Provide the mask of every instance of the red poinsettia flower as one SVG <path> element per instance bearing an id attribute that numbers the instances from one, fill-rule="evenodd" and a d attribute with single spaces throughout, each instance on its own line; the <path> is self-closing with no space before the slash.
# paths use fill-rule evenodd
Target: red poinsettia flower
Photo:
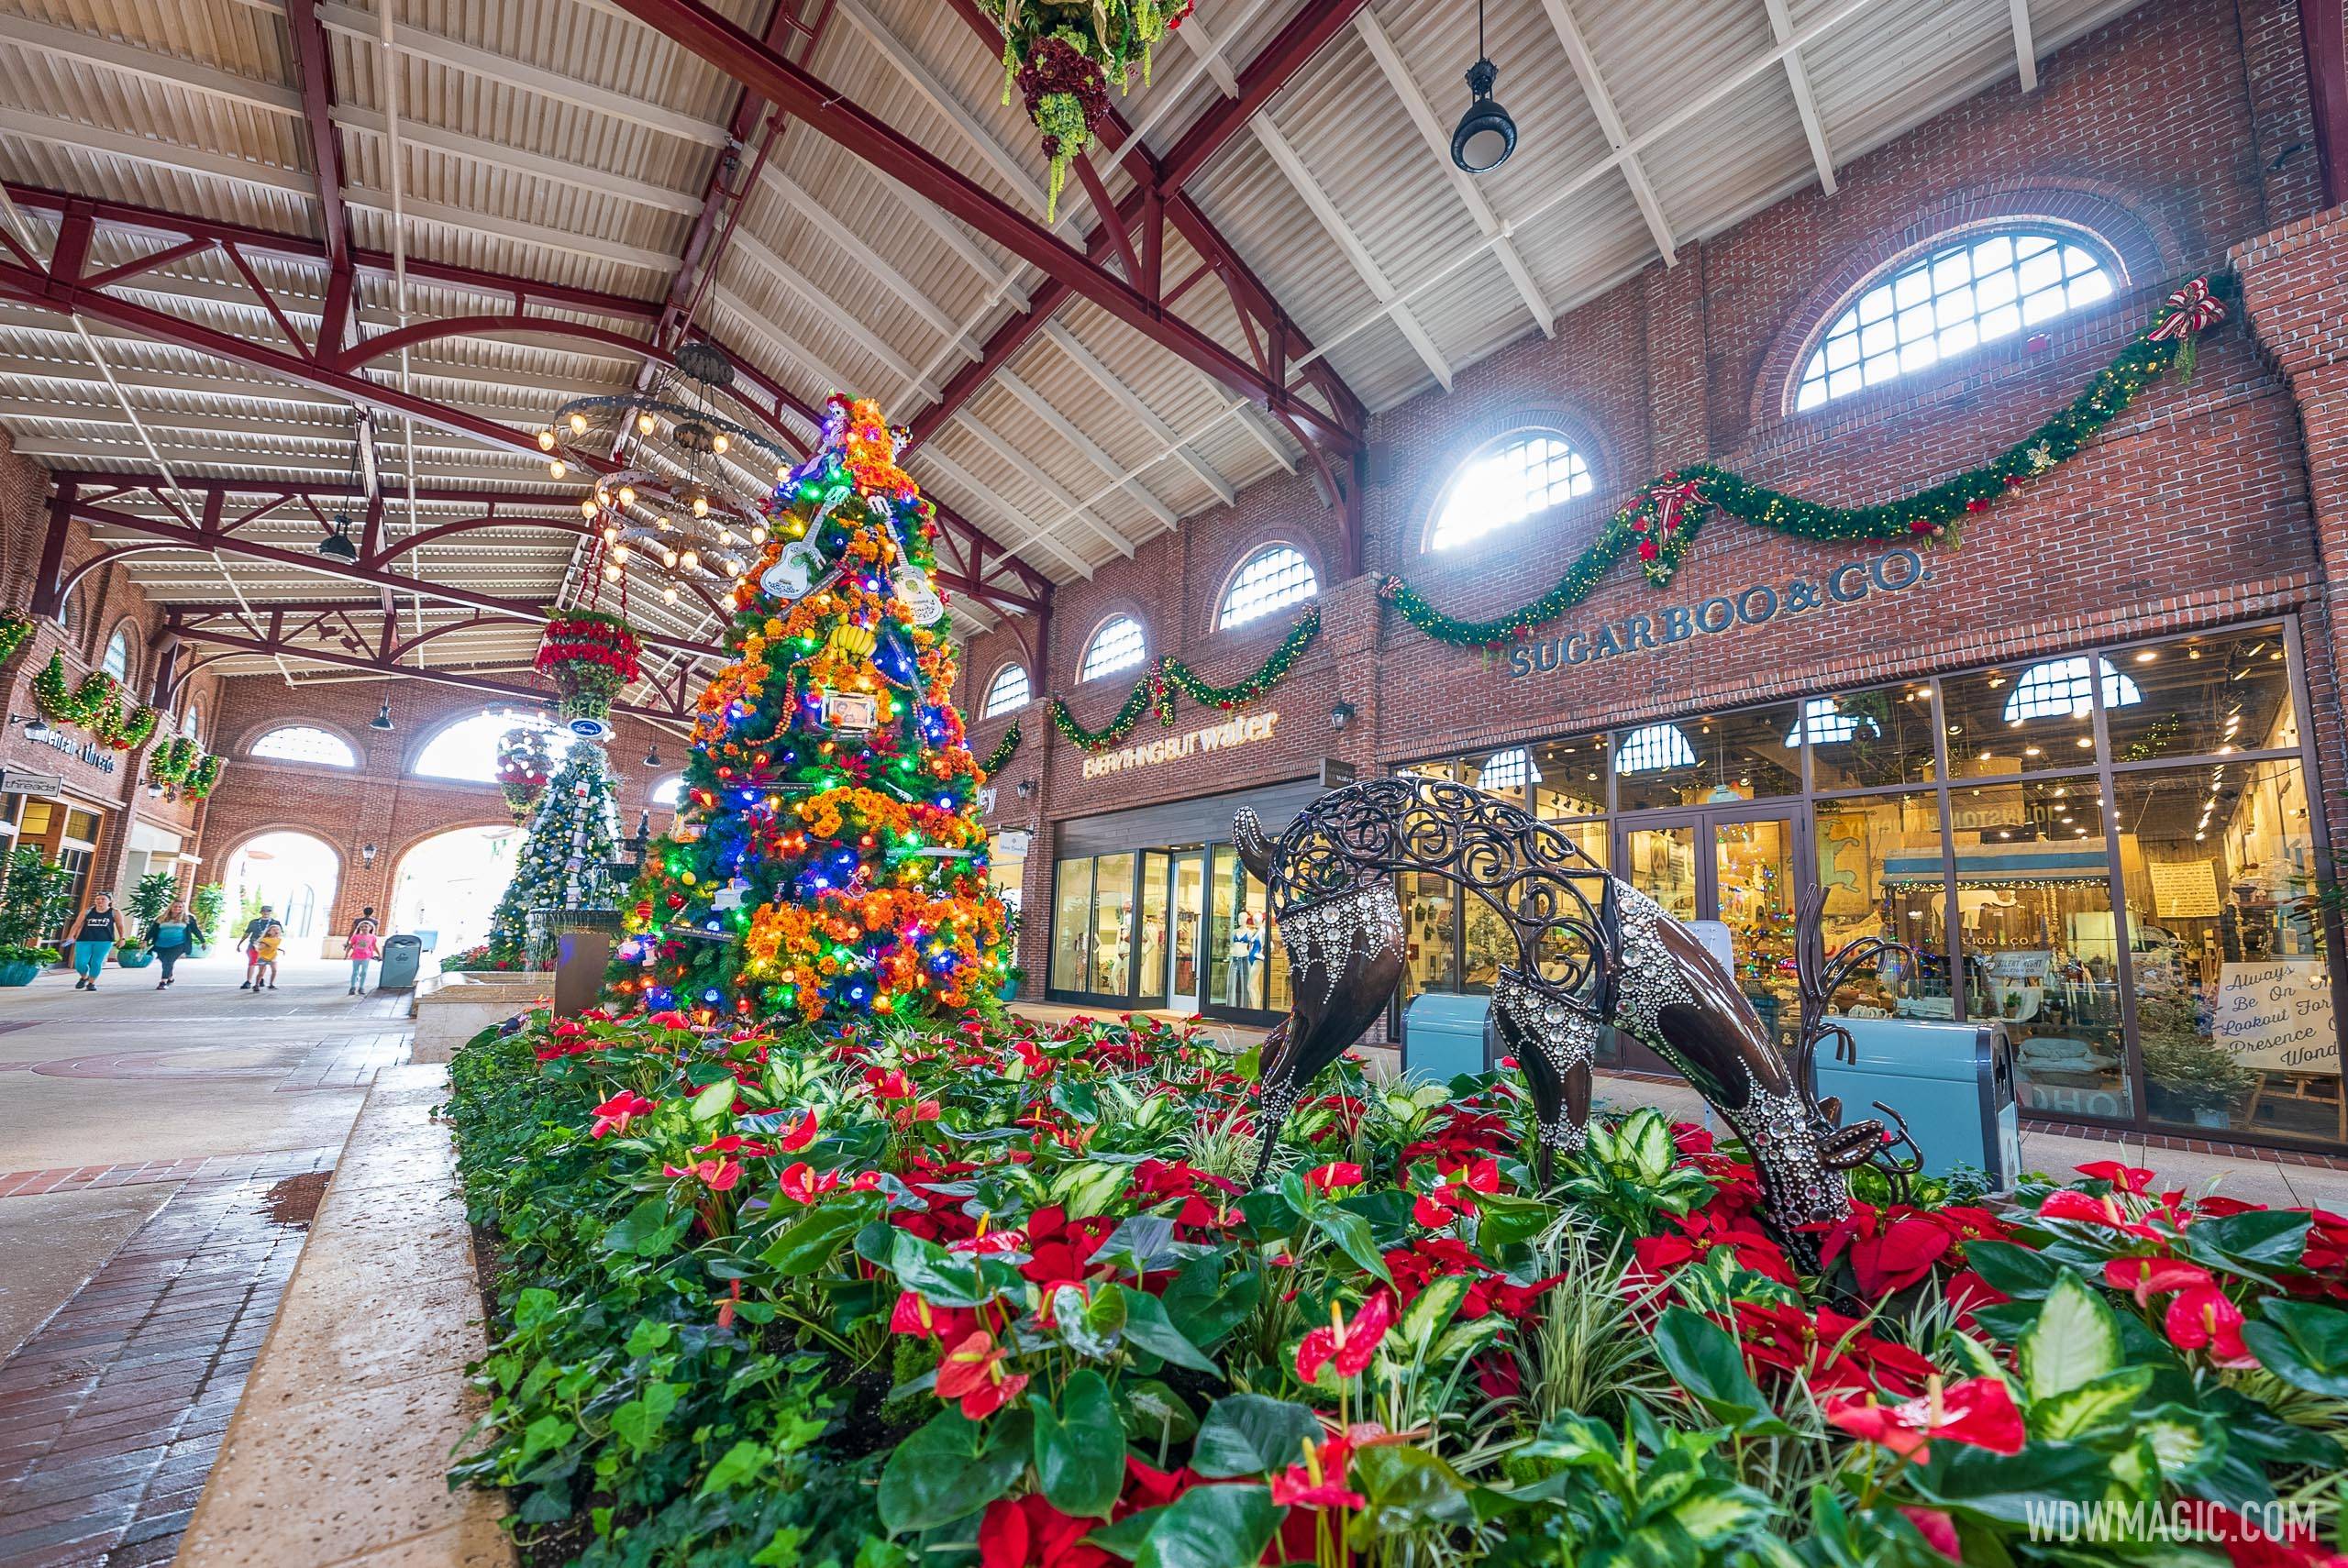
<path id="1" fill-rule="evenodd" d="M 998 1499 L 988 1506 L 977 1534 L 980 1568 L 1109 1568 L 1117 1561 L 1104 1550 L 1086 1543 L 1083 1537 L 1099 1523 L 1098 1519 L 1072 1518 L 1055 1507 L 1040 1493 Z"/>
<path id="2" fill-rule="evenodd" d="M 964 1417 L 972 1421 L 981 1420 L 1021 1394 L 1029 1380 L 1027 1375 L 1009 1372 L 1003 1366 L 1008 1353 L 996 1343 L 991 1333 L 982 1330 L 972 1332 L 942 1358 L 938 1365 L 935 1386 L 938 1397 L 948 1402 L 958 1401 Z"/>
<path id="3" fill-rule="evenodd" d="M 1115 1220 L 1104 1215 L 1070 1222 L 1060 1206 L 1054 1205 L 1034 1211 L 1025 1229 L 1025 1248 L 1031 1258 L 1019 1267 L 1022 1276 L 1045 1287 L 1047 1299 L 1051 1287 L 1062 1283 L 1081 1283 L 1091 1258 L 1115 1227 Z"/>
<path id="4" fill-rule="evenodd" d="M 1317 1445 L 1309 1439 L 1302 1443 L 1304 1459 L 1271 1480 L 1271 1496 L 1275 1507 L 1301 1507 L 1317 1509 L 1366 1507 L 1368 1499 L 1346 1486 L 1353 1446 L 1344 1436 L 1331 1436 Z"/>
<path id="5" fill-rule="evenodd" d="M 2213 1284 L 2187 1287 L 2171 1301 L 2164 1319 L 2164 1328 L 2173 1344 L 2183 1350 L 2206 1350 L 2213 1363 L 2223 1367 L 2251 1367 L 2259 1364 L 2243 1342 L 2241 1331 L 2244 1319 L 2241 1309 Z"/>
<path id="6" fill-rule="evenodd" d="M 1854 1278 L 1862 1298 L 1875 1299 L 1912 1286 L 1929 1275 L 1934 1264 L 1955 1242 L 1952 1231 L 1933 1218 L 1920 1212 L 1884 1211 L 1870 1205 L 1855 1203 L 1849 1216 L 1824 1230 L 1821 1242 L 1822 1264 L 1831 1269 L 1847 1250 Z"/>
<path id="7" fill-rule="evenodd" d="M 1944 1286 L 1944 1297 L 1955 1310 L 1958 1326 L 1970 1331 L 1974 1325 L 1974 1315 L 1981 1307 L 2001 1303 L 2010 1298 L 2006 1294 L 1990 1286 L 1977 1273 L 1969 1268 L 1952 1275 Z"/>
<path id="8" fill-rule="evenodd" d="M 1358 1164 L 1340 1162 L 1325 1164 L 1305 1172 L 1302 1180 L 1314 1191 L 1325 1196 L 1339 1188 L 1361 1186 L 1366 1178 L 1366 1173 Z"/>
<path id="9" fill-rule="evenodd" d="M 1942 1439 L 2008 1455 L 2018 1453 L 2025 1444 L 2024 1422 L 2003 1381 L 1994 1377 L 1974 1377 L 1945 1387 L 1935 1375 L 1923 1395 L 1895 1405 L 1878 1404 L 1870 1397 L 1863 1400 L 1830 1397 L 1822 1406 L 1822 1412 L 1832 1424 L 1902 1456 L 1922 1462 L 1929 1458 L 1929 1442 Z"/>
<path id="10" fill-rule="evenodd" d="M 1962 1562 L 1963 1559 L 1959 1539 L 1951 1516 L 1939 1510 L 1913 1506 L 1900 1506 L 1898 1510 L 1919 1532 L 1936 1552 L 1952 1562 Z"/>
<path id="11" fill-rule="evenodd" d="M 1378 1346 L 1396 1320 L 1394 1297 L 1382 1288 L 1368 1298 L 1349 1323 L 1344 1319 L 1339 1306 L 1332 1301 L 1330 1326 L 1309 1331 L 1298 1348 L 1295 1365 L 1299 1381 L 1308 1386 L 1314 1383 L 1322 1367 L 1334 1362 L 1341 1377 L 1357 1377 L 1367 1368 Z"/>
<path id="12" fill-rule="evenodd" d="M 656 1102 L 636 1092 L 624 1090 L 603 1102 L 594 1109 L 590 1136 L 598 1140 L 608 1134 L 625 1134 L 636 1119 L 651 1114 L 657 1108 Z"/>
<path id="13" fill-rule="evenodd" d="M 2198 1286 L 2213 1286 L 2216 1281 L 2206 1270 L 2187 1263 L 2162 1257 L 2117 1257 L 2106 1261 L 2103 1271 L 2104 1283 L 2114 1288 L 2130 1292 L 2140 1308 L 2150 1307 L 2150 1297 Z"/>

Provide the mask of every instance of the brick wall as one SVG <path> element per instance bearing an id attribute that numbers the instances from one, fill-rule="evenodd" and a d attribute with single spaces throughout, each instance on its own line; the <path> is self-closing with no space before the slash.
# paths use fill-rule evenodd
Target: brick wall
<path id="1" fill-rule="evenodd" d="M 1020 722 L 1027 738 L 1009 775 L 1038 781 L 1033 797 L 999 796 L 996 818 L 1041 829 L 1028 868 L 1025 966 L 1039 985 L 1052 823 L 1107 810 L 1307 775 L 1324 755 L 1372 766 L 1541 736 L 2278 612 L 2301 618 L 2324 756 L 2348 763 L 2330 674 L 2335 652 L 2323 602 L 2348 566 L 2348 502 L 2311 506 L 2302 404 L 2317 382 L 2338 397 L 2342 254 L 2310 248 L 2292 265 L 2295 331 L 2322 337 L 2328 358 L 2301 370 L 2277 361 L 2239 321 L 2207 341 L 2190 386 L 2159 386 L 2060 473 L 1969 522 L 1960 547 L 1929 551 L 1927 581 L 1733 633 L 1512 678 L 1508 662 L 1434 644 L 1382 608 L 1371 584 L 1398 570 L 1454 614 L 1490 615 L 1541 592 L 1634 486 L 1661 469 L 1703 458 L 1818 499 L 1851 504 L 1928 483 L 1999 450 L 2066 403 L 2127 340 L 2177 277 L 2226 262 L 2229 248 L 2308 219 L 2320 200 L 2291 0 L 2179 0 L 2148 6 L 2043 61 L 2035 94 L 2007 81 L 1839 170 L 1837 193 L 1798 193 L 1560 316 L 1553 340 L 1532 335 L 1371 423 L 1384 480 L 1368 494 L 1367 577 L 1331 584 L 1332 522 L 1303 479 L 1278 475 L 1056 595 L 1047 679 Z M 1818 329 L 1882 264 L 1954 228 L 2019 215 L 2050 218 L 2099 237 L 2127 274 L 2115 299 L 1950 363 L 1798 415 L 1785 413 L 1787 392 Z M 1053 734 L 1040 697 L 1059 689 L 1086 724 L 1104 723 L 1134 677 L 1075 684 L 1083 643 L 1109 613 L 1139 615 L 1153 654 L 1173 650 L 1220 680 L 1255 668 L 1287 618 L 1226 633 L 1211 629 L 1215 593 L 1238 558 L 1273 538 L 1298 544 L 1323 570 L 1324 636 L 1263 707 L 1281 713 L 1276 742 L 1084 780 L 1080 753 Z M 1591 463 L 1597 492 L 1456 553 L 1423 554 L 1424 533 L 1459 462 L 1485 442 L 1526 425 L 1563 430 Z M 1627 566 L 1544 635 L 1614 624 L 1759 586 L 1821 585 L 1838 565 L 1876 552 L 1811 545 L 1716 518 L 1669 589 L 1656 591 Z M 982 684 L 1018 647 L 1001 631 L 969 649 L 967 679 Z M 1008 720 L 973 722 L 973 748 L 983 755 Z M 2348 489 L 2346 436 L 2322 483 Z M 1356 711 L 1341 733 L 1328 716 L 1340 698 Z M 1207 720 L 1187 705 L 1174 733 Z M 2307 294 L 2328 265 L 2331 294 Z M 2328 415 L 2348 431 L 2348 399 Z"/>
<path id="2" fill-rule="evenodd" d="M 223 878 L 238 847 L 261 833 L 282 830 L 309 833 L 332 847 L 340 862 L 338 887 L 319 929 L 339 934 L 366 905 L 388 913 L 403 856 L 419 843 L 453 828 L 511 824 L 513 818 L 496 785 L 415 777 L 415 759 L 437 733 L 460 719 L 514 704 L 464 690 L 412 680 L 308 683 L 292 689 L 274 677 L 253 676 L 227 681 L 219 728 L 231 762 L 209 805 L 203 843 L 206 879 Z M 681 737 L 621 716 L 605 748 L 615 779 L 620 834 L 632 834 L 654 785 L 681 770 L 686 749 Z M 316 724 L 347 739 L 360 760 L 356 770 L 253 757 L 249 747 L 267 732 L 291 723 Z M 395 727 L 388 733 L 370 726 L 387 695 Z M 648 768 L 641 760 L 657 743 L 662 765 Z M 655 810 L 653 831 L 665 830 L 670 813 Z M 370 843 L 378 847 L 371 867 L 362 851 Z"/>

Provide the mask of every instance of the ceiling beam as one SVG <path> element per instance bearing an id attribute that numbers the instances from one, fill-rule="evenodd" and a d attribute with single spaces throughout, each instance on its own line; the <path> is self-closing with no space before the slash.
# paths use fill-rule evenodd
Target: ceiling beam
<path id="1" fill-rule="evenodd" d="M 1055 322 L 1043 326 L 1044 335 L 1116 403 L 1135 417 L 1168 454 L 1181 462 L 1227 506 L 1236 501 L 1236 490 L 1135 392 L 1069 330 Z"/>
<path id="2" fill-rule="evenodd" d="M 1617 153 L 1623 172 L 1667 267 L 1677 264 L 1676 245 L 1659 202 L 1632 146 L 1632 141 L 1600 75 L 1593 55 L 1565 0 L 1542 0 L 1553 28 L 1567 52 L 1590 107 L 1610 147 Z"/>
<path id="3" fill-rule="evenodd" d="M 2037 59 L 2028 0 L 2010 0 L 2010 22 L 2015 47 L 2017 68 L 2021 90 L 2025 94 L 2034 91 L 2038 84 Z"/>
<path id="4" fill-rule="evenodd" d="M 1224 99 L 1189 127 L 1160 163 L 1161 189 L 1168 193 L 1180 192 L 1317 53 L 1350 24 L 1355 15 L 1368 8 L 1368 0 L 1321 0 L 1304 6 L 1237 76 L 1238 94 Z"/>
<path id="5" fill-rule="evenodd" d="M 1775 42 L 1785 50 L 1784 64 L 1789 84 L 1819 175 L 1822 190 L 1830 195 L 1838 189 L 1833 161 L 1814 94 L 1799 47 L 1791 47 L 1795 30 L 1788 0 L 1766 0 Z M 2026 0 L 2012 0 L 2017 6 L 2026 4 Z"/>
<path id="6" fill-rule="evenodd" d="M 1028 382 L 1006 369 L 1000 372 L 997 381 L 1050 429 L 1103 475 L 1119 480 L 1121 488 L 1146 510 L 1163 530 L 1174 527 L 1180 523 L 1178 516 L 1136 478 L 1121 478 L 1124 470 L 1113 458 Z"/>
<path id="7" fill-rule="evenodd" d="M 1259 401 L 1348 453 L 1358 445 L 1358 435 L 1208 335 L 1168 313 L 1133 284 L 1071 247 L 889 124 L 773 50 L 699 0 L 618 0 L 624 8 L 698 55 L 762 93 L 843 149 L 880 167 L 1000 246 L 1242 395 Z"/>

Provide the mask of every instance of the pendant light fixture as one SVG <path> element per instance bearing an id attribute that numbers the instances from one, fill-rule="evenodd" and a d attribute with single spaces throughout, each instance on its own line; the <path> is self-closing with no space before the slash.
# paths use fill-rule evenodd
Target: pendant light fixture
<path id="1" fill-rule="evenodd" d="M 1458 123 L 1450 147 L 1455 165 L 1469 174 L 1481 174 L 1498 167 L 1513 152 L 1518 134 L 1512 116 L 1491 96 L 1498 72 L 1485 50 L 1484 0 L 1478 0 L 1479 59 L 1465 75 L 1471 91 L 1471 104 Z"/>
<path id="2" fill-rule="evenodd" d="M 381 703 L 378 713 L 371 723 L 370 727 L 378 731 L 392 732 L 395 727 L 392 713 L 392 706 L 387 696 Z"/>

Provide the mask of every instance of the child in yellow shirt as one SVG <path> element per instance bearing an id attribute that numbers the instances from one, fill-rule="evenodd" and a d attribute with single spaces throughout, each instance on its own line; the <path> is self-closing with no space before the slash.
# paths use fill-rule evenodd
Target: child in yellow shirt
<path id="1" fill-rule="evenodd" d="M 283 937 L 283 929 L 281 922 L 271 922 L 254 944 L 254 953 L 257 962 L 253 985 L 254 991 L 276 988 L 279 955 Z"/>

